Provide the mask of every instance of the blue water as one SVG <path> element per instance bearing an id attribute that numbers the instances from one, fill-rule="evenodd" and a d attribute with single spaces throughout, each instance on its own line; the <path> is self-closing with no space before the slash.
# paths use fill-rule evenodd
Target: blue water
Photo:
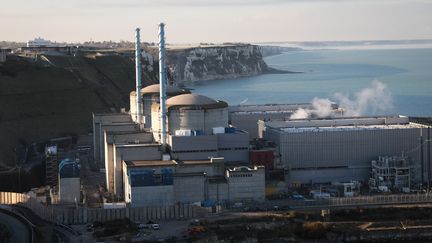
<path id="1" fill-rule="evenodd" d="M 315 97 L 334 99 L 334 94 L 338 92 L 353 96 L 357 92 L 371 85 L 372 80 L 378 80 L 386 85 L 393 98 L 393 107 L 378 113 L 383 115 L 397 114 L 419 116 L 432 116 L 432 49 L 409 49 L 387 50 L 314 50 L 289 52 L 279 55 L 269 57 L 265 59 L 268 65 L 278 69 L 303 72 L 295 74 L 269 74 L 246 78 L 225 80 L 203 81 L 187 86 L 196 92 L 213 98 L 227 101 L 230 105 L 241 104 L 296 103 L 309 102 Z"/>

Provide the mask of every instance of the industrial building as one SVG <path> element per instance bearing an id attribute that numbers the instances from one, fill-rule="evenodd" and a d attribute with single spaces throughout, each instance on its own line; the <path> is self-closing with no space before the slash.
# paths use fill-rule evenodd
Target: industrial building
<path id="1" fill-rule="evenodd" d="M 346 117 L 310 120 L 301 120 L 259 121 L 259 131 L 266 140 L 274 142 L 280 154 L 280 160 L 285 170 L 286 180 L 295 183 L 326 183 L 334 181 L 348 181 L 355 180 L 368 182 L 371 169 L 371 161 L 381 156 L 405 155 L 410 157 L 415 168 L 421 168 L 427 155 L 426 150 L 430 143 L 422 143 L 422 139 L 430 141 L 430 138 L 423 138 L 428 131 L 427 126 L 410 122 L 408 117 L 398 116 L 388 116 L 384 117 Z M 426 166 L 412 180 L 419 182 L 426 172 Z M 430 168 L 428 174 L 430 175 Z"/>
<path id="2" fill-rule="evenodd" d="M 236 127 L 241 130 L 248 132 L 251 140 L 259 138 L 258 127 L 258 121 L 261 120 L 265 121 L 274 120 L 282 120 L 289 119 L 291 115 L 299 109 L 310 110 L 312 111 L 316 108 L 310 103 L 301 103 L 299 104 L 276 104 L 254 105 L 245 105 L 229 106 L 229 120 L 230 124 Z M 333 115 L 341 115 L 342 111 L 337 104 L 332 104 Z"/>
<path id="3" fill-rule="evenodd" d="M 166 101 L 167 108 L 166 117 L 167 135 L 167 142 L 172 159 L 187 160 L 202 160 L 211 157 L 223 157 L 227 163 L 237 164 L 243 164 L 249 161 L 249 134 L 228 125 L 228 108 L 227 103 L 196 94 L 183 94 L 171 98 Z M 158 115 L 160 111 L 160 107 L 158 103 L 154 103 L 152 107 L 152 129 L 154 137 L 157 142 L 161 142 L 160 116 Z"/>
<path id="4" fill-rule="evenodd" d="M 125 201 L 133 206 L 152 205 L 171 205 L 177 203 L 187 203 L 206 202 L 215 203 L 230 202 L 261 201 L 265 200 L 265 175 L 263 167 L 254 167 L 253 169 L 245 167 L 240 167 L 226 170 L 222 158 L 213 158 L 209 160 L 197 161 L 179 161 L 169 160 L 147 161 L 123 161 L 123 178 L 125 178 L 124 188 L 125 194 Z"/>
<path id="5" fill-rule="evenodd" d="M 107 191 L 111 194 L 111 200 L 124 201 L 132 206 L 165 205 L 172 205 L 176 203 L 230 203 L 242 201 L 260 201 L 265 199 L 265 174 L 263 166 L 251 168 L 245 167 L 249 161 L 249 133 L 228 125 L 228 106 L 226 102 L 215 100 L 174 86 L 166 86 L 165 81 L 163 24 L 160 28 L 160 83 L 142 88 L 140 78 L 141 72 L 139 38 L 139 28 L 136 37 L 136 90 L 130 93 L 130 113 L 93 114 L 93 131 L 94 157 L 105 170 Z"/>

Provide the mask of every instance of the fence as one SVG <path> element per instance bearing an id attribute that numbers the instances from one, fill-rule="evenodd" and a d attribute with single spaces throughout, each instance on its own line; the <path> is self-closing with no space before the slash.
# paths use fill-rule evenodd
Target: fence
<path id="1" fill-rule="evenodd" d="M 289 204 L 294 208 L 323 207 L 332 207 L 355 206 L 363 206 L 384 205 L 407 204 L 432 203 L 432 194 L 429 193 L 425 194 L 405 194 L 385 195 L 369 196 L 365 196 L 346 198 L 333 198 L 317 200 L 303 200 L 293 201 Z"/>
<path id="2" fill-rule="evenodd" d="M 403 194 L 389 195 L 367 196 L 347 198 L 331 198 L 328 203 L 333 206 L 338 206 L 361 205 L 376 205 L 395 204 L 399 204 L 422 203 L 427 203 L 432 202 L 432 194 L 426 193 L 428 194 Z"/>
<path id="3" fill-rule="evenodd" d="M 111 209 L 79 207 L 69 207 L 58 205 L 50 205 L 46 206 L 24 194 L 9 192 L 0 192 L 0 204 L 20 204 L 30 209 L 36 214 L 42 218 L 49 221 L 66 224 L 85 224 L 97 221 L 103 222 L 111 220 L 126 218 L 136 221 L 161 220 L 180 219 L 188 219 L 197 217 L 198 215 L 206 213 L 206 211 L 199 207 L 187 204 L 178 204 L 170 206 L 138 207 L 131 207 Z"/>

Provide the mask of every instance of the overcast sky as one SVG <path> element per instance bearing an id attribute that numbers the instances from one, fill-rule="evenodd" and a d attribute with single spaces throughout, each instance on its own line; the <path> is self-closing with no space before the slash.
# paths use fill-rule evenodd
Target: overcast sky
<path id="1" fill-rule="evenodd" d="M 133 41 L 135 27 L 141 27 L 143 41 L 157 41 L 157 24 L 162 21 L 166 23 L 167 42 L 174 43 L 221 42 L 230 41 L 253 42 L 280 41 L 358 40 L 395 39 L 432 39 L 432 0 L 0 0 L 0 40 L 26 41 L 39 36 L 54 41 L 65 41 L 69 42 L 95 40 L 126 40 Z"/>

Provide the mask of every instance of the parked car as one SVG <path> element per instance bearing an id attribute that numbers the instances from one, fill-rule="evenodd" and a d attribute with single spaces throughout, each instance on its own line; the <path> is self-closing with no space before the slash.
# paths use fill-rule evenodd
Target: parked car
<path id="1" fill-rule="evenodd" d="M 138 229 L 149 229 L 150 227 L 150 226 L 146 224 L 141 223 L 137 225 Z"/>
<path id="2" fill-rule="evenodd" d="M 160 227 L 159 224 L 152 224 L 151 226 L 153 230 L 159 230 Z"/>

